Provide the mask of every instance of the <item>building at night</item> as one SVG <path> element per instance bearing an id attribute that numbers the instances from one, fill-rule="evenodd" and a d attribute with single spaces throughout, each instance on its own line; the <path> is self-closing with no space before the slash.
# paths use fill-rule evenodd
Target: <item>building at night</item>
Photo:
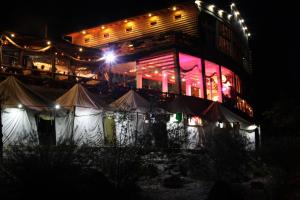
<path id="1" fill-rule="evenodd" d="M 118 127 L 126 127 L 128 138 L 132 138 L 132 143 L 136 143 L 138 135 L 142 135 L 147 132 L 153 116 L 159 112 L 155 108 L 162 109 L 165 116 L 169 115 L 166 129 L 170 131 L 173 125 L 187 127 L 192 142 L 201 143 L 199 138 L 206 126 L 205 120 L 212 122 L 214 127 L 224 128 L 223 122 L 229 127 L 246 133 L 256 145 L 259 140 L 259 127 L 253 124 L 253 109 L 251 105 L 252 92 L 251 81 L 252 72 L 251 61 L 251 53 L 248 44 L 251 35 L 239 11 L 235 4 L 231 4 L 227 11 L 218 8 L 214 5 L 197 0 L 177 4 L 158 10 L 153 10 L 143 14 L 105 23 L 64 35 L 64 41 L 49 41 L 48 38 L 38 39 L 11 32 L 7 32 L 1 35 L 0 62 L 0 78 L 13 75 L 26 84 L 30 84 L 29 93 L 37 93 L 52 104 L 45 103 L 45 110 L 34 112 L 38 126 L 34 130 L 38 132 L 46 126 L 41 123 L 47 124 L 50 136 L 54 131 L 57 143 L 59 135 L 65 137 L 90 133 L 104 140 L 122 138 L 119 133 Z M 123 123 L 116 121 L 123 110 L 121 104 L 134 106 L 126 111 L 134 113 L 131 118 Z M 76 100 L 85 98 L 87 102 L 81 104 L 90 112 L 81 116 Z M 0 86 L 6 95 L 7 89 L 5 83 L 9 83 L 13 89 L 17 80 L 10 78 Z M 12 101 L 16 109 L 28 109 L 25 103 Z M 103 101 L 105 106 L 98 106 L 99 100 Z M 64 101 L 56 100 L 59 96 L 63 97 Z M 142 108 L 136 107 L 144 101 Z M 64 136 L 65 132 L 74 134 Z M 11 131 L 6 131 L 5 135 L 9 135 Z M 66 89 L 71 89 L 64 96 Z M 133 89 L 138 93 L 128 91 Z M 39 88 L 31 85 L 43 86 Z M 55 111 L 50 113 L 49 108 Z M 64 119 L 71 124 L 65 123 Z"/>
<path id="2" fill-rule="evenodd" d="M 242 17 L 235 5 L 231 4 L 229 12 L 220 9 L 213 5 L 198 1 L 178 4 L 159 10 L 151 11 L 138 16 L 134 16 L 103 24 L 73 33 L 67 34 L 65 38 L 75 45 L 100 49 L 101 51 L 115 54 L 117 58 L 115 62 L 106 67 L 110 73 L 110 81 L 114 84 L 121 84 L 132 87 L 159 91 L 165 93 L 170 93 L 186 95 L 223 103 L 238 109 L 253 117 L 253 110 L 248 101 L 251 96 L 251 56 L 248 44 L 250 33 Z"/>

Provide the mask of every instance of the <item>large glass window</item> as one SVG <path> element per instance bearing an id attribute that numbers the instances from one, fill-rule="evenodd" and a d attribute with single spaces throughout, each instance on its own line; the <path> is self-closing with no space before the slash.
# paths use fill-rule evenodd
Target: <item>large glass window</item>
<path id="1" fill-rule="evenodd" d="M 221 83 L 220 73 L 220 69 L 219 65 L 209 61 L 205 61 L 205 71 L 206 85 L 207 99 L 214 101 L 217 101 L 222 102 Z"/>
<path id="2" fill-rule="evenodd" d="M 224 98 L 235 98 L 235 88 L 234 77 L 234 73 L 230 70 L 224 67 L 221 67 L 222 81 L 222 92 L 224 96 Z"/>
<path id="3" fill-rule="evenodd" d="M 176 88 L 174 57 L 174 53 L 169 53 L 167 54 L 161 55 L 153 57 L 142 59 L 138 61 L 137 71 L 136 75 L 137 83 L 137 88 L 141 88 L 158 90 L 163 92 L 176 93 L 177 89 Z"/>
<path id="4" fill-rule="evenodd" d="M 182 94 L 189 96 L 201 97 L 202 99 L 204 96 L 203 87 L 203 83 L 201 65 L 201 59 L 196 57 L 181 53 L 179 53 L 180 72 L 181 80 L 181 84 Z"/>
<path id="5" fill-rule="evenodd" d="M 111 76 L 111 82 L 116 85 L 120 85 L 130 87 L 135 87 L 136 85 L 136 73 L 137 69 L 136 62 L 129 62 L 127 63 L 117 64 L 110 68 Z"/>

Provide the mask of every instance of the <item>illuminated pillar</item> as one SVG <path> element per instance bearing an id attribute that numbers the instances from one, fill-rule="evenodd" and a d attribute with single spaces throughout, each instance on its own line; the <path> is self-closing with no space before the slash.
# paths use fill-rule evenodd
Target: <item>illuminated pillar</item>
<path id="1" fill-rule="evenodd" d="M 201 59 L 201 68 L 202 72 L 201 74 L 202 78 L 201 81 L 202 79 L 202 84 L 203 88 L 202 91 L 203 91 L 202 96 L 202 98 L 207 99 L 207 93 L 206 84 L 206 80 L 205 65 L 205 60 L 203 59 Z"/>
<path id="2" fill-rule="evenodd" d="M 218 88 L 218 101 L 221 102 L 222 102 L 222 93 L 223 95 L 222 90 L 222 85 L 221 72 L 221 68 L 219 65 L 216 71 L 217 71 Z"/>
<path id="3" fill-rule="evenodd" d="M 191 96 L 192 92 L 191 91 L 192 87 L 191 86 L 192 82 L 190 78 L 191 77 L 186 77 L 186 94 L 187 96 Z"/>
<path id="4" fill-rule="evenodd" d="M 136 65 L 136 88 L 141 89 L 142 87 L 142 73 L 139 68 L 139 63 L 137 60 Z"/>
<path id="5" fill-rule="evenodd" d="M 199 89 L 199 96 L 200 98 L 204 98 L 204 87 L 203 82 L 204 84 L 203 79 L 203 73 L 201 61 L 203 60 L 199 58 L 198 61 L 197 66 L 198 64 L 199 77 L 200 75 L 199 80 L 198 84 L 197 82 Z"/>
<path id="6" fill-rule="evenodd" d="M 136 87 L 140 89 L 142 88 L 142 73 L 138 72 L 137 71 L 136 78 Z"/>
<path id="7" fill-rule="evenodd" d="M 162 92 L 168 92 L 168 74 L 166 70 L 163 70 L 162 73 Z"/>

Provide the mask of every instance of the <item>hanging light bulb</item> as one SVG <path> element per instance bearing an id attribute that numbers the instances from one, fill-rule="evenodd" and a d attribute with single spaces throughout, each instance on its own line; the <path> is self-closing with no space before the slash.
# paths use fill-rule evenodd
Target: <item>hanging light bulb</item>
<path id="1" fill-rule="evenodd" d="M 214 12 L 215 5 L 211 4 L 213 5 L 209 5 L 208 8 L 209 11 Z"/>

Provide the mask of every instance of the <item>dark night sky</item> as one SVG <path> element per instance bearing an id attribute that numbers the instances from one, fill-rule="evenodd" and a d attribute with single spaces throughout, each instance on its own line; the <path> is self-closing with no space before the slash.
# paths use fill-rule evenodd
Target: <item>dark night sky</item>
<path id="1" fill-rule="evenodd" d="M 256 96 L 257 96 L 255 104 L 260 109 L 269 105 L 273 101 L 281 96 L 285 95 L 294 96 L 296 87 L 299 88 L 296 84 L 299 75 L 299 66 L 295 64 L 296 52 L 296 46 L 293 38 L 297 35 L 287 22 L 292 18 L 291 14 L 284 12 L 285 8 L 279 8 L 283 5 L 273 1 L 269 2 L 258 0 L 236 0 L 235 2 L 251 32 L 252 36 L 250 43 L 253 54 L 253 63 L 255 70 L 254 76 Z M 174 2 L 176 0 L 125 0 L 121 1 L 117 0 L 80 1 L 80 3 L 73 1 L 53 0 L 48 2 L 44 1 L 37 2 L 25 1 L 18 3 L 18 1 L 11 1 L 12 3 L 4 6 L 1 2 L 1 11 L 6 10 L 10 12 L 0 12 L 1 21 L 3 30 L 13 30 L 26 33 L 42 33 L 44 25 L 47 23 L 50 37 L 54 37 L 66 33 L 78 30 L 112 20 L 125 17 L 134 14 L 138 14 L 159 8 Z M 209 1 L 226 10 L 229 10 L 230 0 L 211 0 Z"/>

